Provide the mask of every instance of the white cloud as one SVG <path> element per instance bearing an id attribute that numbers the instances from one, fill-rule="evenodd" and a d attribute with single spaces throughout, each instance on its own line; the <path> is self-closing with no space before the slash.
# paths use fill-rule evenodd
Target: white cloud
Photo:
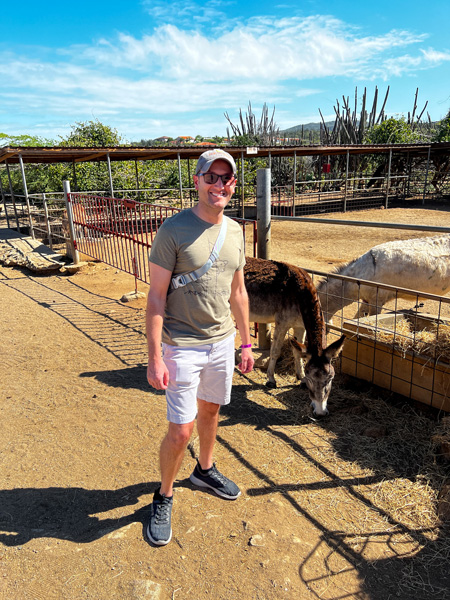
<path id="1" fill-rule="evenodd" d="M 381 36 L 359 36 L 358 32 L 333 17 L 315 16 L 302 19 L 297 17 L 272 21 L 265 18 L 253 18 L 245 25 L 241 25 L 216 36 L 206 36 L 198 31 L 184 30 L 169 24 L 157 28 L 154 33 L 138 39 L 130 35 L 120 34 L 116 44 L 105 42 L 84 51 L 84 57 L 101 65 L 146 72 L 150 71 L 169 78 L 195 77 L 197 81 L 227 81 L 241 78 L 280 81 L 291 79 L 305 79 L 346 74 L 350 71 L 354 74 L 377 69 L 377 64 L 384 53 L 392 54 L 394 50 L 424 41 L 426 35 L 414 35 L 407 31 L 393 30 Z M 437 56 L 430 56 L 429 60 L 437 60 Z"/>

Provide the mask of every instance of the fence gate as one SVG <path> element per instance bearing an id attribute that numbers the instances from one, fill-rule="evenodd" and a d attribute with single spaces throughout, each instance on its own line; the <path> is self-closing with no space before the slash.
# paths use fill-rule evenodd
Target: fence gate
<path id="1" fill-rule="evenodd" d="M 67 194 L 68 215 L 72 217 L 74 249 L 81 253 L 117 268 L 134 276 L 137 284 L 137 280 L 150 284 L 148 254 L 155 236 L 163 221 L 182 209 L 145 203 L 128 199 L 120 199 L 69 192 Z M 246 253 L 254 256 L 256 252 L 256 221 L 235 218 L 242 228 L 246 243 Z"/>

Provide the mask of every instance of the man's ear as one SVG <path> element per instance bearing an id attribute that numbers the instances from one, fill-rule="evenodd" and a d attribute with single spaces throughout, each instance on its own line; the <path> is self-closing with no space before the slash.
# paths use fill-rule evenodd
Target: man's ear
<path id="1" fill-rule="evenodd" d="M 197 175 L 193 175 L 193 180 L 196 190 L 198 190 L 198 181 L 199 179 Z"/>

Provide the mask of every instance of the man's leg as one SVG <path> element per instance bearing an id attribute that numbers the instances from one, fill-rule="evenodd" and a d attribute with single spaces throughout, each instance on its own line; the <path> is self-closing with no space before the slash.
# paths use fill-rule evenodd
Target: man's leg
<path id="1" fill-rule="evenodd" d="M 215 464 L 212 459 L 217 430 L 218 420 L 220 405 L 211 402 L 207 402 L 199 399 L 198 404 L 197 427 L 200 444 L 199 458 L 198 463 L 190 477 L 191 482 L 200 487 L 209 488 L 222 498 L 233 500 L 237 498 L 241 493 L 238 486 L 218 471 Z"/>
<path id="2" fill-rule="evenodd" d="M 194 425 L 194 420 L 190 423 L 182 424 L 169 423 L 168 431 L 161 444 L 160 453 L 161 486 L 160 493 L 168 497 L 172 496 L 173 492 L 173 484 L 182 462 L 185 450 L 192 433 Z"/>
<path id="3" fill-rule="evenodd" d="M 152 504 L 150 508 L 150 517 L 147 529 L 147 536 L 151 542 L 160 546 L 168 544 L 172 538 L 171 516 L 173 500 L 173 484 L 181 464 L 187 444 L 190 438 L 193 429 L 194 421 L 186 424 L 175 424 L 169 421 L 169 428 L 167 433 L 161 444 L 160 451 L 161 486 L 155 493 Z"/>
<path id="4" fill-rule="evenodd" d="M 220 405 L 198 399 L 197 429 L 200 443 L 199 462 L 202 469 L 207 470 L 211 468 L 213 463 L 213 450 L 216 438 Z"/>

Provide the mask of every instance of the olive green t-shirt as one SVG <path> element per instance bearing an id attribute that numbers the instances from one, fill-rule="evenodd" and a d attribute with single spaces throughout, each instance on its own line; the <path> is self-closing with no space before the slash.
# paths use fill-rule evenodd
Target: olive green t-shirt
<path id="1" fill-rule="evenodd" d="M 171 345 L 182 346 L 195 346 L 221 341 L 234 333 L 235 328 L 231 316 L 229 300 L 231 292 L 231 285 L 235 272 L 242 269 L 245 263 L 244 240 L 242 230 L 238 223 L 228 218 L 226 238 L 217 259 L 206 273 L 197 280 L 177 289 L 169 289 L 166 304 L 163 324 L 162 341 Z M 204 221 L 195 215 L 191 209 L 186 209 L 166 220 L 160 228 L 153 242 L 149 261 L 168 270 L 175 275 L 191 272 L 200 268 L 207 262 L 220 231 L 221 224 L 214 225 Z"/>

